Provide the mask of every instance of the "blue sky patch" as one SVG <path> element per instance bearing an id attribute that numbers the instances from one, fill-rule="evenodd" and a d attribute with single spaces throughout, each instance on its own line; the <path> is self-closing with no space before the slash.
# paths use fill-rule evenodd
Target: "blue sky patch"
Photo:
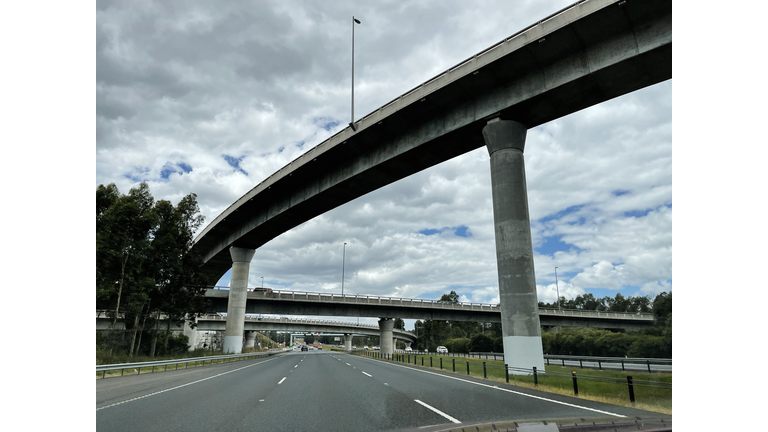
<path id="1" fill-rule="evenodd" d="M 649 212 L 653 211 L 654 210 L 650 208 L 648 208 L 644 210 L 639 210 L 625 211 L 624 214 L 625 217 L 633 217 L 638 218 L 646 216 Z"/>
<path id="2" fill-rule="evenodd" d="M 314 123 L 326 131 L 330 132 L 339 125 L 341 124 L 341 122 L 327 117 L 320 117 L 314 119 Z"/>
<path id="3" fill-rule="evenodd" d="M 229 165 L 236 169 L 236 171 L 239 171 L 246 175 L 248 175 L 248 173 L 242 169 L 239 165 L 242 160 L 243 160 L 245 156 L 241 156 L 240 158 L 235 158 L 231 156 L 227 155 L 222 155 L 222 157 L 226 160 Z"/>
<path id="4" fill-rule="evenodd" d="M 463 225 L 456 227 L 445 227 L 441 229 L 424 229 L 417 232 L 419 233 L 428 236 L 442 233 L 444 231 L 449 230 L 453 231 L 456 236 L 467 238 L 472 236 L 471 232 L 470 232 L 468 227 Z"/>
<path id="5" fill-rule="evenodd" d="M 545 255 L 552 256 L 555 252 L 560 251 L 564 251 L 566 252 L 572 250 L 579 252 L 582 250 L 576 246 L 571 244 L 564 243 L 562 240 L 563 235 L 546 236 L 543 244 L 539 246 L 534 248 L 536 252 Z"/>
<path id="6" fill-rule="evenodd" d="M 586 204 L 577 205 L 571 206 L 563 210 L 551 215 L 547 216 L 538 220 L 541 222 L 546 222 L 554 220 L 559 219 L 569 214 L 577 211 L 586 206 Z"/>
<path id="7" fill-rule="evenodd" d="M 180 168 L 181 168 L 184 173 L 189 173 L 192 171 L 192 167 L 189 165 L 183 162 L 181 162 L 176 165 Z"/>
<path id="8" fill-rule="evenodd" d="M 632 191 L 626 190 L 616 190 L 612 192 L 615 197 L 616 195 L 616 197 L 624 195 L 629 193 Z"/>

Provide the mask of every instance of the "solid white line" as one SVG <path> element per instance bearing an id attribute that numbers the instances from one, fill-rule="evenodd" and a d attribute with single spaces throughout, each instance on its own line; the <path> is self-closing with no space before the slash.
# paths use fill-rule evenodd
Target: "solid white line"
<path id="1" fill-rule="evenodd" d="M 257 363 L 219 374 L 192 382 L 174 387 L 156 392 L 123 401 L 97 408 L 96 407 L 96 411 L 112 407 L 137 400 L 152 396 L 194 384 L 198 383 L 234 372 L 258 365 L 262 364 L 269 361 L 275 360 L 277 357 Z"/>
<path id="2" fill-rule="evenodd" d="M 519 395 L 532 398 L 563 405 L 582 409 L 609 415 L 617 417 L 626 418 L 626 416 L 609 412 L 568 403 L 546 398 L 528 394 L 507 389 L 490 385 L 475 382 L 455 377 L 448 376 L 436 373 L 386 362 L 383 364 L 409 369 L 415 371 L 434 375 L 440 377 L 451 379 L 471 384 L 486 387 L 491 389 L 498 390 Z"/>
<path id="3" fill-rule="evenodd" d="M 287 377 L 283 377 L 278 383 L 278 385 L 282 384 L 282 382 L 286 380 Z"/>
<path id="4" fill-rule="evenodd" d="M 416 402 L 427 408 L 444 417 L 454 423 L 461 423 L 460 421 L 446 414 L 427 404 L 419 400 L 413 400 Z"/>
<path id="5" fill-rule="evenodd" d="M 351 366 L 349 363 L 346 363 L 346 365 Z"/>
<path id="6" fill-rule="evenodd" d="M 363 374 L 369 377 L 371 377 L 373 376 L 363 371 L 362 372 Z"/>

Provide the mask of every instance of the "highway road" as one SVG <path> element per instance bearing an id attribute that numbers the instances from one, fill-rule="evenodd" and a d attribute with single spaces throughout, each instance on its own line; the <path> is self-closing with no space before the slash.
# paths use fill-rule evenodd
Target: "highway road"
<path id="1" fill-rule="evenodd" d="M 296 351 L 271 357 L 168 372 L 96 380 L 96 424 L 99 431 L 177 431 L 204 430 L 218 431 L 289 430 L 335 431 L 402 430 L 417 429 L 425 431 L 492 422 L 569 418 L 623 421 L 641 418 L 672 418 L 660 414 L 530 390 L 498 383 L 336 352 L 320 351 Z"/>

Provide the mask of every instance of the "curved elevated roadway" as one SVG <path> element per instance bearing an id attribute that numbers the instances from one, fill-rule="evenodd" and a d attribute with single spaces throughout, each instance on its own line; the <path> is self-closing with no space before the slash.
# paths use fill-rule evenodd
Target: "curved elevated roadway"
<path id="1" fill-rule="evenodd" d="M 214 284 L 233 266 L 228 247 L 256 249 L 283 233 L 314 217 L 400 179 L 485 145 L 482 130 L 490 118 L 509 119 L 532 128 L 602 102 L 672 78 L 672 2 L 668 0 L 621 1 L 617 0 L 588 0 L 578 2 L 503 40 L 396 98 L 363 118 L 356 125 L 356 131 L 348 127 L 308 151 L 257 185 L 218 216 L 196 237 L 194 247 L 203 256 L 205 273 Z"/>

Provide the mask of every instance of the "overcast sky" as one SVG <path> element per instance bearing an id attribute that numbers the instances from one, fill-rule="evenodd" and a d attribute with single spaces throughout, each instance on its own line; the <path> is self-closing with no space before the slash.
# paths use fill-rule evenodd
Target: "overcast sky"
<path id="1" fill-rule="evenodd" d="M 123 193 L 145 180 L 156 198 L 177 202 L 184 195 L 195 192 L 207 224 L 234 201 L 278 169 L 343 128 L 350 120 L 352 15 L 363 21 L 355 27 L 355 114 L 359 118 L 454 65 L 573 2 L 569 1 L 442 1 L 292 2 L 283 1 L 154 3 L 98 1 L 96 7 L 96 185 L 115 183 Z M 580 294 L 650 296 L 672 289 L 672 84 L 670 80 L 528 130 L 525 159 L 539 301 L 556 300 L 555 266 L 561 295 L 571 299 Z M 465 302 L 498 303 L 498 290 L 488 152 L 480 148 L 376 191 L 307 222 L 258 248 L 251 264 L 249 285 L 274 288 L 318 292 L 340 292 L 344 260 L 344 293 L 436 299 L 454 289 Z M 217 285 L 230 283 L 228 274 Z"/>

